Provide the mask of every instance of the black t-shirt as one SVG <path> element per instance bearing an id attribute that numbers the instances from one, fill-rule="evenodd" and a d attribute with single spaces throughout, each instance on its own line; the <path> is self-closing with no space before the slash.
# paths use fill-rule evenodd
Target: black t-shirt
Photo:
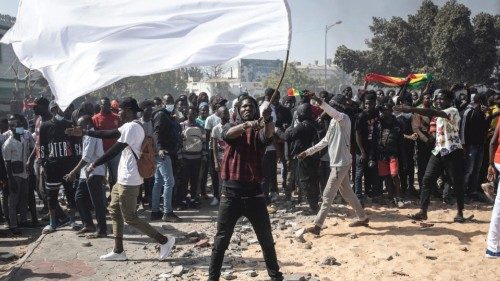
<path id="1" fill-rule="evenodd" d="M 380 121 L 378 124 L 377 137 L 378 148 L 377 146 L 378 158 L 380 160 L 387 160 L 391 157 L 399 157 L 400 153 L 401 153 L 400 148 L 402 144 L 402 129 L 394 116 L 392 123 L 384 122 Z"/>
<path id="2" fill-rule="evenodd" d="M 65 129 L 73 126 L 70 121 L 64 120 L 59 121 L 54 119 L 52 119 L 43 123 L 40 128 L 40 156 L 43 161 L 47 178 L 47 184 L 52 183 L 56 184 L 62 182 L 63 176 L 70 172 L 78 163 L 81 158 L 82 152 L 81 137 L 71 137 L 65 134 Z"/>
<path id="3" fill-rule="evenodd" d="M 361 133 L 361 137 L 364 149 L 368 153 L 374 151 L 376 144 L 374 140 L 374 133 L 375 135 L 377 130 L 376 126 L 378 119 L 378 115 L 376 111 L 370 112 L 362 111 L 358 116 L 355 122 L 355 130 Z M 360 154 L 360 150 L 358 146 L 356 146 L 356 153 Z"/>

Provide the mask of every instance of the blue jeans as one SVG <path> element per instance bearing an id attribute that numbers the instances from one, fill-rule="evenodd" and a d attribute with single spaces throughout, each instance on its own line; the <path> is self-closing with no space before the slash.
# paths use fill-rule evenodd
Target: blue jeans
<path id="1" fill-rule="evenodd" d="M 377 166 L 373 167 L 368 167 L 368 164 L 363 162 L 361 159 L 361 155 L 356 155 L 356 171 L 354 183 L 354 191 L 359 200 L 363 198 L 363 178 L 364 176 L 365 194 L 366 196 L 373 197 L 381 196 L 383 192 L 380 177 L 379 179 L 378 173 Z"/>
<path id="2" fill-rule="evenodd" d="M 152 195 L 152 212 L 158 212 L 159 210 L 160 200 L 162 187 L 163 187 L 164 209 L 165 214 L 169 213 L 173 211 L 172 204 L 172 198 L 173 190 L 175 182 L 171 159 L 168 155 L 163 159 L 157 157 L 156 160 L 157 166 L 155 176 L 155 181 L 153 186 Z"/>
<path id="3" fill-rule="evenodd" d="M 464 181 L 466 189 L 466 194 L 469 195 L 479 191 L 480 188 L 479 183 L 479 174 L 481 167 L 483 159 L 484 151 L 484 147 L 481 145 L 466 145 L 465 148 L 466 153 L 465 158 L 465 177 Z"/>

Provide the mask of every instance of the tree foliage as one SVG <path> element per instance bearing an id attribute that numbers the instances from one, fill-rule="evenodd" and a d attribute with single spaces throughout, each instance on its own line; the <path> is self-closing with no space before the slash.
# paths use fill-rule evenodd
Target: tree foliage
<path id="1" fill-rule="evenodd" d="M 130 96 L 140 100 L 149 99 L 156 97 L 162 97 L 168 93 L 176 97 L 185 92 L 187 80 L 187 69 L 180 69 L 178 70 L 170 71 L 146 76 L 140 77 L 129 77 L 118 81 L 93 93 L 93 95 L 99 97 L 104 96 L 112 98 L 120 99 L 124 97 Z"/>
<path id="2" fill-rule="evenodd" d="M 334 62 L 346 72 L 355 76 L 359 80 L 366 73 L 375 72 L 397 76 L 405 76 L 410 73 L 425 72 L 431 72 L 438 81 L 445 87 L 458 82 L 481 83 L 490 85 L 498 80 L 498 75 L 500 67 L 498 60 L 499 56 L 497 48 L 500 44 L 500 17 L 482 13 L 475 16 L 471 21 L 469 8 L 452 0 L 448 1 L 441 7 L 436 6 L 431 0 L 424 0 L 416 13 L 408 16 L 407 20 L 400 17 L 394 17 L 388 20 L 374 17 L 370 28 L 374 37 L 365 41 L 369 49 L 363 51 L 350 49 L 345 46 L 341 46 L 337 49 Z"/>
<path id="3" fill-rule="evenodd" d="M 287 89 L 291 87 L 295 88 L 299 90 L 307 89 L 317 91 L 317 88 L 320 82 L 316 80 L 309 77 L 306 72 L 299 69 L 292 63 L 288 63 L 285 75 L 282 83 L 279 89 L 280 93 L 285 93 Z M 282 75 L 282 69 L 269 75 L 267 79 L 264 82 L 264 86 L 274 88 L 277 86 Z"/>

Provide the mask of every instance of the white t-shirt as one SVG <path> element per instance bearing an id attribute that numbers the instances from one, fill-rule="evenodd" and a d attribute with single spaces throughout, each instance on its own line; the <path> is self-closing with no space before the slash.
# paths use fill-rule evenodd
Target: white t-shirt
<path id="1" fill-rule="evenodd" d="M 103 148 L 102 139 L 95 138 L 88 136 L 83 136 L 82 145 L 82 159 L 88 163 L 92 163 L 99 158 L 104 154 Z M 90 176 L 98 175 L 99 176 L 105 176 L 105 165 L 100 165 L 94 169 Z M 85 173 L 85 167 L 80 170 L 80 179 L 84 179 L 87 178 L 86 171 Z"/>
<path id="2" fill-rule="evenodd" d="M 216 126 L 221 123 L 221 118 L 219 117 L 214 113 L 207 118 L 205 124 L 205 129 L 208 130 L 213 130 L 215 126 Z M 210 137 L 209 144 L 209 149 L 213 148 L 212 147 L 212 140 Z"/>
<path id="3" fill-rule="evenodd" d="M 137 186 L 143 184 L 143 179 L 140 175 L 138 170 L 137 161 L 131 149 L 135 152 L 136 155 L 139 159 L 141 155 L 141 148 L 145 135 L 143 128 L 135 122 L 127 122 L 117 129 L 120 131 L 121 135 L 117 142 L 126 143 L 128 146 L 122 151 L 119 163 L 118 170 L 117 183 L 126 186 Z"/>
<path id="4" fill-rule="evenodd" d="M 459 132 L 460 117 L 459 113 L 457 109 L 453 107 L 449 107 L 443 111 L 447 114 L 449 118 L 444 118 L 440 117 L 436 118 L 436 140 L 435 147 L 432 152 L 436 157 L 439 153 L 442 157 L 443 156 L 447 155 L 458 149 L 462 149 L 462 147 Z"/>
<path id="5" fill-rule="evenodd" d="M 20 141 L 11 136 L 3 143 L 2 147 L 3 157 L 5 161 L 21 162 L 24 170 L 20 173 L 13 173 L 14 176 L 20 177 L 25 179 L 28 177 L 28 173 L 26 163 L 31 153 L 30 145 L 34 143 L 32 139 L 26 140 L 26 135 L 20 136 Z"/>

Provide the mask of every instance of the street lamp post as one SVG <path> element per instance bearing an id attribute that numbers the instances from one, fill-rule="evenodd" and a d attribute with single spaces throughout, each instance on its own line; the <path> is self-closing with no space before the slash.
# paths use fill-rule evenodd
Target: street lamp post
<path id="1" fill-rule="evenodd" d="M 329 30 L 334 26 L 342 23 L 342 21 L 338 21 L 333 24 L 325 26 L 325 52 L 324 71 L 324 80 L 325 78 L 324 84 L 324 88 L 326 91 L 327 85 L 327 35 Z"/>

